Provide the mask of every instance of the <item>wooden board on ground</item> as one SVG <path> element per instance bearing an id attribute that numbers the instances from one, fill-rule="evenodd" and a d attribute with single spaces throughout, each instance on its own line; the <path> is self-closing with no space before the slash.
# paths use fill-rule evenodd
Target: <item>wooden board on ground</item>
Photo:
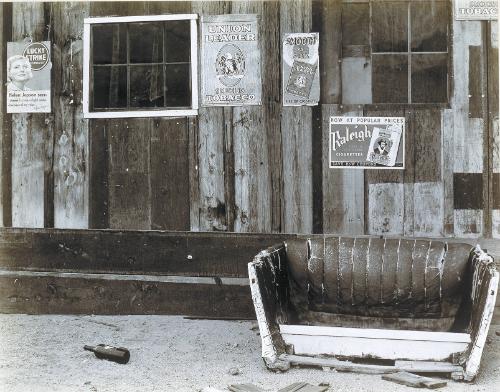
<path id="1" fill-rule="evenodd" d="M 400 372 L 392 374 L 382 375 L 383 380 L 392 381 L 396 383 L 412 387 L 419 388 L 424 388 L 435 389 L 443 387 L 447 385 L 446 381 L 432 379 L 432 378 L 425 377 L 406 372 Z"/>

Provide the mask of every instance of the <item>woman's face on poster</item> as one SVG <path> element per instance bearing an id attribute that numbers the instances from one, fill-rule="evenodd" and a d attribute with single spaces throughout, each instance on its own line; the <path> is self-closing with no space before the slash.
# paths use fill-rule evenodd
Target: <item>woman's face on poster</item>
<path id="1" fill-rule="evenodd" d="M 33 75 L 32 72 L 30 62 L 26 59 L 17 59 L 12 62 L 9 71 L 9 76 L 12 81 L 21 82 L 25 82 L 31 79 Z"/>

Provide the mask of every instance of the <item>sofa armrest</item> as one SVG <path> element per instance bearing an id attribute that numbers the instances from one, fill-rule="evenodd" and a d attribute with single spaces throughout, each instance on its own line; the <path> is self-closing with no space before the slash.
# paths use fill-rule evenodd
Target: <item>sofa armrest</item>
<path id="1" fill-rule="evenodd" d="M 468 329 L 471 336 L 471 344 L 466 356 L 464 378 L 467 381 L 472 381 L 477 374 L 483 349 L 485 344 L 495 305 L 497 293 L 499 277 L 498 271 L 496 270 L 493 258 L 485 252 L 477 245 L 471 252 L 471 258 L 473 273 L 472 280 L 471 303 L 472 301 L 471 317 Z"/>
<path id="2" fill-rule="evenodd" d="M 288 363 L 279 360 L 279 355 L 285 353 L 285 345 L 279 330 L 279 323 L 286 323 L 287 319 L 288 297 L 289 293 L 286 262 L 286 244 L 281 244 L 265 250 L 256 255 L 253 261 L 248 264 L 248 269 L 251 291 L 262 342 L 262 356 L 268 368 L 279 370 L 285 370 L 289 367 Z"/>

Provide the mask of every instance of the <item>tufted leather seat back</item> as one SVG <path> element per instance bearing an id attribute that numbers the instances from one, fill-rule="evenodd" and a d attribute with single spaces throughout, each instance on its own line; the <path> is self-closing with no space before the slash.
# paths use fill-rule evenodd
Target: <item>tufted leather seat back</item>
<path id="1" fill-rule="evenodd" d="M 461 302 L 471 245 L 419 239 L 386 239 L 378 237 L 342 237 L 317 235 L 286 241 L 287 250 L 288 274 L 291 288 L 290 299 L 296 311 L 315 311 L 365 316 L 427 318 L 454 317 Z"/>

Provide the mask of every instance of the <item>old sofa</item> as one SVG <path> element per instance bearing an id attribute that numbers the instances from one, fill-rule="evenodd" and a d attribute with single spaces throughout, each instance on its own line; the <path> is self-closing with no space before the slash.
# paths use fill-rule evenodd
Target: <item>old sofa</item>
<path id="1" fill-rule="evenodd" d="M 262 342 L 262 356 L 269 369 L 285 370 L 292 364 L 320 366 L 339 370 L 373 373 L 388 373 L 402 370 L 425 373 L 449 373 L 454 379 L 471 381 L 478 372 L 480 359 L 494 308 L 499 276 L 491 257 L 479 248 L 468 244 L 409 238 L 353 237 L 340 237 L 324 235 L 311 235 L 290 240 L 260 252 L 249 265 L 249 279 Z"/>

